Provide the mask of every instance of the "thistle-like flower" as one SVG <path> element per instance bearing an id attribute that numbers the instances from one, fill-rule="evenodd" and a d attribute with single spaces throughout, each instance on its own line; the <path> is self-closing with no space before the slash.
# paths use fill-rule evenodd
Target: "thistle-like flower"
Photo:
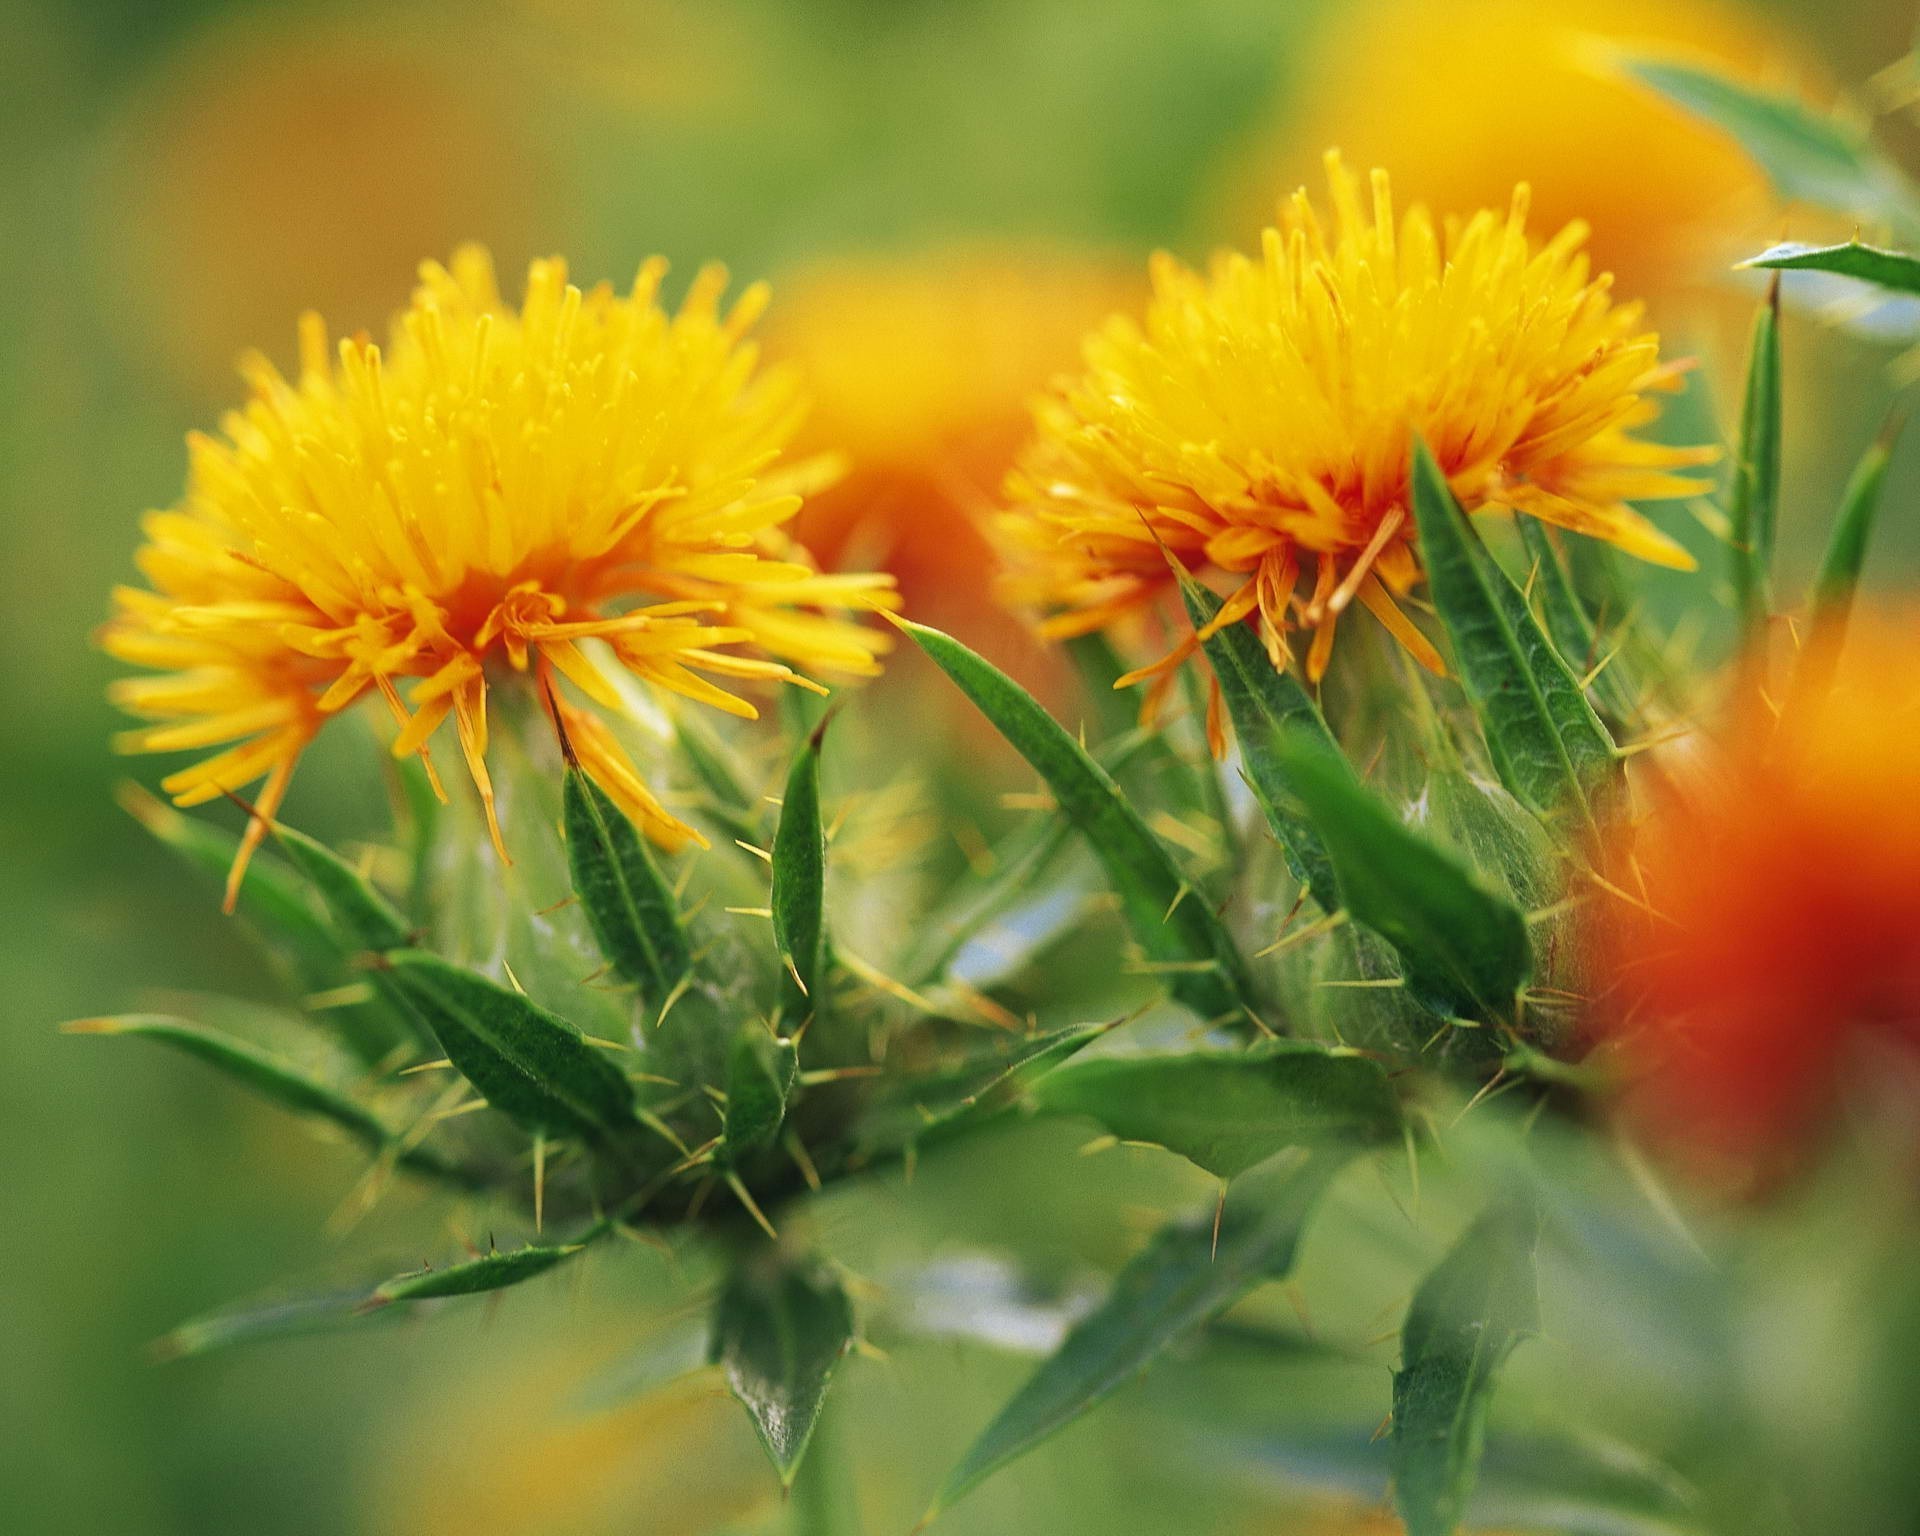
<path id="1" fill-rule="evenodd" d="M 399 725 L 394 752 L 426 756 L 429 739 L 451 714 L 466 764 L 492 819 L 486 755 L 489 676 L 530 674 L 588 773 L 654 836 L 670 846 L 697 838 L 647 787 L 603 720 L 568 691 L 611 712 L 623 708 L 608 662 L 661 689 L 751 717 L 755 707 L 711 678 L 809 683 L 791 668 L 871 674 L 885 640 L 847 612 L 891 602 L 889 576 L 823 575 L 785 530 L 820 462 L 770 472 L 804 407 L 789 373 L 757 370 L 755 349 L 744 338 L 768 297 L 755 285 L 722 312 L 723 270 L 703 269 L 676 315 L 657 302 L 664 262 L 647 261 L 628 294 L 569 286 L 561 261 L 534 262 L 520 308 L 503 303 L 486 253 L 469 247 L 446 268 L 429 263 L 386 352 L 362 337 L 341 339 L 334 359 L 318 316 L 301 321 L 299 377 L 290 382 L 258 356 L 242 365 L 253 397 L 224 420 L 220 437 L 194 436 L 185 501 L 148 517 L 139 564 L 151 587 L 121 589 L 102 643 L 115 656 L 163 673 L 116 683 L 115 701 L 153 723 L 122 737 L 132 751 L 221 750 L 163 781 L 179 805 L 199 804 L 263 780 L 228 901 L 307 744 L 328 721 L 368 692 L 379 694 Z"/>
<path id="2" fill-rule="evenodd" d="M 1505 216 L 1487 210 L 1440 226 L 1419 206 L 1396 218 L 1385 172 L 1372 174 L 1370 209 L 1336 153 L 1327 156 L 1332 227 L 1299 191 L 1254 257 L 1223 253 L 1203 276 L 1163 253 L 1152 264 L 1154 292 L 1143 324 L 1118 316 L 1086 343 L 1086 371 L 1036 408 L 1037 435 L 1008 484 L 1010 509 L 997 521 L 1009 565 L 1002 591 L 1013 604 L 1044 611 L 1043 632 L 1057 638 L 1104 629 L 1158 607 L 1171 584 L 1168 555 L 1231 583 L 1217 625 L 1255 616 L 1275 666 L 1287 664 L 1292 630 L 1312 631 L 1305 671 L 1315 680 L 1325 671 L 1338 618 L 1357 599 L 1425 665 L 1439 671 L 1440 656 L 1398 605 L 1420 578 L 1409 505 L 1411 437 L 1423 435 L 1467 510 L 1505 508 L 1606 540 L 1648 561 L 1685 568 L 1691 559 L 1628 503 L 1700 493 L 1708 486 L 1674 471 L 1711 461 L 1713 449 L 1660 447 L 1634 435 L 1658 415 L 1652 395 L 1678 382 L 1634 304 L 1614 304 L 1607 275 L 1590 276 L 1579 223 L 1536 246 L 1525 231 L 1529 192 L 1519 187 Z M 1161 672 L 1193 650 L 1192 635 L 1169 657 L 1132 677 Z"/>

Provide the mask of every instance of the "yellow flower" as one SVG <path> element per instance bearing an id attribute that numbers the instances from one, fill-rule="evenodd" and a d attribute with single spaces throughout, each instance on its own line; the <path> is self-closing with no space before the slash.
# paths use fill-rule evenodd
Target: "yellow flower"
<path id="1" fill-rule="evenodd" d="M 909 610 L 1028 675 L 1045 668 L 1030 635 L 988 596 L 994 561 L 980 525 L 1027 434 L 1029 402 L 1053 377 L 1074 363 L 1083 334 L 1116 306 L 1134 302 L 1144 289 L 1137 274 L 1117 264 L 1078 256 L 1010 251 L 942 251 L 908 259 L 843 259 L 802 271 L 781 284 L 781 303 L 766 325 L 767 352 L 802 367 L 812 405 L 799 446 L 845 453 L 847 475 L 808 501 L 793 527 L 826 567 L 883 568 L 896 576 Z"/>
<path id="2" fill-rule="evenodd" d="M 1580 217 L 1593 225 L 1592 258 L 1636 294 L 1661 299 L 1670 318 L 1680 295 L 1690 322 L 1699 302 L 1727 292 L 1726 266 L 1779 234 L 1777 205 L 1761 173 L 1733 140 L 1632 81 L 1609 55 L 1612 49 L 1685 59 L 1765 83 L 1786 85 L 1810 74 L 1807 51 L 1753 6 L 1717 0 L 1359 0 L 1329 11 L 1287 73 L 1297 84 L 1224 171 L 1218 214 L 1236 232 L 1263 218 L 1275 195 L 1311 172 L 1314 147 L 1337 142 L 1359 164 L 1391 164 L 1399 184 L 1442 209 L 1498 204 L 1519 180 L 1536 187 L 1535 216 L 1550 229 Z"/>
<path id="3" fill-rule="evenodd" d="M 300 375 L 290 383 L 260 357 L 243 365 L 253 398 L 223 421 L 221 437 L 193 436 L 186 500 L 147 519 L 139 563 L 151 589 L 122 589 L 102 641 L 115 656 L 164 674 L 116 683 L 115 701 L 155 723 L 122 738 L 129 751 L 223 750 L 163 781 L 179 805 L 200 804 L 265 778 L 228 899 L 303 750 L 324 723 L 371 689 L 400 722 L 395 754 L 420 753 L 450 713 L 469 770 L 492 818 L 486 761 L 488 681 L 506 669 L 533 676 L 580 761 L 611 796 L 669 846 L 698 836 L 662 808 L 603 722 L 559 687 L 559 676 L 602 709 L 620 711 L 621 695 L 583 641 L 651 685 L 751 718 L 755 708 L 709 678 L 802 680 L 776 656 L 811 669 L 871 674 L 884 641 L 844 612 L 892 601 L 886 576 L 823 576 L 784 531 L 817 464 L 769 474 L 803 407 L 791 375 L 755 371 L 755 351 L 743 338 L 767 300 L 757 285 L 721 312 L 724 271 L 704 269 L 674 316 L 656 301 L 665 263 L 646 262 L 628 295 L 569 286 L 562 262 L 534 262 L 520 309 L 503 305 L 487 255 L 469 247 L 447 269 L 430 263 L 386 353 L 363 338 L 342 339 L 333 362 L 319 317 L 302 320 Z"/>
<path id="4" fill-rule="evenodd" d="M 1293 196 L 1257 258 L 1223 253 L 1204 276 L 1158 255 L 1144 326 L 1117 317 L 1087 342 L 1085 374 L 1037 408 L 1037 435 L 1008 484 L 1010 508 L 998 522 L 1009 564 L 1002 591 L 1015 604 L 1051 611 L 1042 632 L 1057 637 L 1098 630 L 1160 607 L 1171 582 L 1166 555 L 1232 580 L 1219 624 L 1255 615 L 1275 666 L 1286 665 L 1290 629 L 1312 629 L 1307 675 L 1323 674 L 1339 616 L 1355 599 L 1371 610 L 1425 666 L 1440 670 L 1439 655 L 1397 604 L 1419 578 L 1407 489 L 1412 433 L 1423 435 L 1467 509 L 1507 508 L 1610 541 L 1647 560 L 1687 568 L 1690 557 L 1631 507 L 1629 501 L 1694 494 L 1708 487 L 1672 471 L 1711 460 L 1713 450 L 1661 448 L 1633 435 L 1658 414 L 1649 393 L 1676 383 L 1636 305 L 1614 305 L 1607 276 L 1590 277 L 1577 223 L 1539 246 L 1526 237 L 1527 190 L 1518 188 L 1506 215 L 1485 211 L 1440 227 L 1418 206 L 1396 219 L 1385 173 L 1372 175 L 1370 207 L 1336 154 L 1327 155 L 1333 222 L 1325 227 L 1303 190 Z M 1190 635 L 1172 656 L 1133 677 L 1166 672 L 1197 643 Z"/>

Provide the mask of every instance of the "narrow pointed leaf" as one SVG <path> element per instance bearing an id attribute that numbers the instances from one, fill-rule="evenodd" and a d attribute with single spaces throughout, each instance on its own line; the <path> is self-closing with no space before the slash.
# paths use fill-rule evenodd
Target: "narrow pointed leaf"
<path id="1" fill-rule="evenodd" d="M 1637 707 L 1619 664 L 1602 654 L 1600 636 L 1574 586 L 1562 555 L 1545 526 L 1535 519 L 1522 516 L 1514 520 L 1534 573 L 1532 592 L 1553 645 L 1570 669 L 1583 678 L 1602 666 L 1587 690 L 1605 724 L 1616 730 L 1636 717 Z"/>
<path id="2" fill-rule="evenodd" d="M 716 1308 L 710 1358 L 723 1368 L 731 1392 L 747 1409 L 783 1483 L 790 1486 L 804 1456 L 836 1367 L 853 1339 L 853 1312 L 845 1289 L 829 1270 L 811 1261 L 787 1262 L 751 1262 L 736 1270 L 723 1288 Z"/>
<path id="3" fill-rule="evenodd" d="M 1293 673 L 1276 670 L 1256 636 L 1243 624 L 1230 624 L 1203 642 L 1233 724 L 1250 787 L 1292 870 L 1326 912 L 1336 909 L 1338 899 L 1330 861 L 1309 819 L 1301 811 L 1281 769 L 1275 749 L 1283 729 L 1307 731 L 1321 736 L 1330 750 L 1337 750 L 1318 707 Z M 1185 607 L 1197 632 L 1219 612 L 1221 600 L 1183 569 L 1175 569 Z"/>
<path id="4" fill-rule="evenodd" d="M 403 916 L 351 865 L 316 840 L 290 827 L 277 824 L 274 830 L 277 841 L 292 862 L 313 886 L 345 940 L 362 950 L 380 952 L 410 944 L 412 936 Z"/>
<path id="5" fill-rule="evenodd" d="M 1863 454 L 1852 473 L 1822 563 L 1809 597 L 1813 636 L 1816 641 L 1836 642 L 1844 631 L 1864 564 L 1867 546 L 1879 509 L 1887 470 L 1894 446 L 1894 428 L 1890 429 Z"/>
<path id="6" fill-rule="evenodd" d="M 1920 294 L 1920 259 L 1906 253 L 1878 248 L 1855 241 L 1839 244 L 1820 246 L 1789 242 L 1776 245 L 1741 264 L 1745 267 L 1787 271 L 1814 271 L 1858 279 L 1891 291 L 1906 294 Z"/>
<path id="7" fill-rule="evenodd" d="M 1413 477 L 1415 514 L 1431 594 L 1452 642 L 1456 667 L 1483 726 L 1496 771 L 1515 797 L 1545 817 L 1571 812 L 1590 824 L 1597 823 L 1622 784 L 1620 764 L 1612 742 L 1572 672 L 1535 619 L 1522 593 L 1489 557 L 1424 442 L 1415 441 Z"/>
<path id="8" fill-rule="evenodd" d="M 1173 994 L 1205 1020 L 1245 1012 L 1252 994 L 1242 958 L 1209 904 L 1191 894 L 1165 846 L 1153 835 L 1111 778 L 1045 710 L 1023 689 L 974 652 L 939 631 L 905 621 L 895 621 L 968 696 L 1049 785 L 1063 812 L 1084 836 L 1120 897 L 1133 936 L 1152 961 L 1168 964 Z"/>
<path id="9" fill-rule="evenodd" d="M 1384 938 L 1396 951 L 1407 987 L 1419 1002 L 1443 1014 L 1489 1019 L 1509 1017 L 1517 991 L 1530 972 L 1531 958 L 1524 916 L 1512 902 L 1484 887 L 1461 862 L 1408 828 L 1355 779 L 1347 765 L 1310 740 L 1288 740 L 1281 748 L 1282 764 L 1329 850 L 1343 903 L 1353 918 Z"/>
<path id="10" fill-rule="evenodd" d="M 741 1030 L 730 1053 L 726 1089 L 727 1097 L 723 1129 L 723 1151 L 731 1164 L 771 1144 L 782 1126 L 797 1075 L 797 1051 L 792 1039 L 777 1038 L 758 1023 L 749 1023 Z"/>
<path id="11" fill-rule="evenodd" d="M 1628 73 L 1685 109 L 1731 135 L 1752 158 L 1782 197 L 1858 216 L 1884 217 L 1911 223 L 1915 209 L 1898 173 L 1855 126 L 1815 112 L 1796 99 L 1755 88 L 1712 70 L 1669 59 L 1637 58 L 1624 61 Z"/>
<path id="12" fill-rule="evenodd" d="M 529 1245 L 518 1250 L 489 1253 L 473 1259 L 435 1269 L 425 1268 L 394 1277 L 377 1286 L 366 1302 L 369 1308 L 400 1302 L 446 1298 L 503 1289 L 536 1277 L 584 1250 L 588 1243 L 584 1241 L 566 1245 L 544 1246 Z"/>
<path id="13" fill-rule="evenodd" d="M 1029 1088 L 1105 1033 L 1105 1025 L 1076 1025 L 1016 1042 L 1012 1046 L 976 1052 L 958 1062 L 918 1075 L 894 1074 L 863 1108 L 854 1139 L 872 1156 L 895 1153 L 910 1145 L 929 1145 L 951 1135 L 985 1125 L 1022 1103 Z"/>
<path id="14" fill-rule="evenodd" d="M 1728 503 L 1733 583 L 1737 608 L 1748 637 L 1758 636 L 1771 609 L 1771 573 L 1781 466 L 1782 409 L 1778 287 L 1757 313 L 1751 335 L 1747 376 Z"/>
<path id="15" fill-rule="evenodd" d="M 825 723 L 811 732 L 795 755 L 785 786 L 780 819 L 772 849 L 772 919 L 776 941 L 788 973 L 782 980 L 782 1016 L 794 1030 L 815 1011 L 824 976 L 826 848 L 819 793 L 819 757 Z"/>
<path id="16" fill-rule="evenodd" d="M 1395 1502 L 1411 1536 L 1451 1536 L 1465 1512 L 1483 1449 L 1487 1414 L 1497 1373 L 1518 1343 L 1540 1327 L 1535 1255 L 1539 1231 L 1538 1214 L 1528 1205 L 1501 1205 L 1478 1220 L 1420 1286 L 1409 1310 L 1402 1334 L 1402 1364 L 1393 1381 L 1392 1466 Z"/>
<path id="17" fill-rule="evenodd" d="M 1325 1153 L 1282 1175 L 1259 1177 L 1227 1199 L 1215 1245 L 1212 1216 L 1170 1223 L 1122 1270 L 1106 1300 L 1073 1328 L 1057 1352 L 1042 1364 L 981 1434 L 943 1485 L 929 1515 L 946 1508 L 985 1479 L 1091 1409 L 1152 1364 L 1168 1348 L 1225 1311 L 1261 1281 L 1282 1277 L 1289 1268 L 1312 1206 L 1345 1157 Z"/>
<path id="18" fill-rule="evenodd" d="M 396 1135 L 370 1107 L 276 1054 L 248 1042 L 175 1017 L 153 1014 L 133 1014 L 86 1020 L 66 1027 L 72 1034 L 131 1035 L 156 1041 L 207 1063 L 259 1095 L 292 1112 L 330 1122 L 377 1155 L 395 1145 Z M 397 1152 L 397 1165 L 428 1175 L 471 1184 L 471 1179 L 430 1149 L 414 1146 Z"/>
<path id="19" fill-rule="evenodd" d="M 245 926 L 303 995 L 334 990 L 358 980 L 349 959 L 361 946 L 347 944 L 309 898 L 309 882 L 266 849 L 260 849 L 249 862 L 238 893 L 236 911 Z M 123 803 L 147 831 L 214 882 L 223 882 L 239 851 L 240 836 L 205 820 L 186 816 L 141 791 L 127 789 Z M 378 1000 L 330 1006 L 319 1020 L 368 1066 L 382 1061 L 410 1034 L 405 1020 Z"/>
<path id="20" fill-rule="evenodd" d="M 691 969 L 691 951 L 674 896 L 633 823 L 582 770 L 569 766 L 565 779 L 563 813 L 571 877 L 599 946 L 620 975 L 637 986 L 648 1007 L 657 1013 Z"/>
<path id="21" fill-rule="evenodd" d="M 1222 1179 L 1231 1179 L 1289 1146 L 1370 1145 L 1395 1136 L 1399 1125 L 1398 1105 L 1382 1068 L 1369 1058 L 1304 1041 L 1274 1041 L 1243 1050 L 1103 1057 L 1079 1061 L 1048 1074 L 1036 1084 L 1031 1095 L 1041 1110 L 1087 1116 L 1123 1140 L 1162 1145 Z"/>
<path id="22" fill-rule="evenodd" d="M 489 1103 L 531 1131 L 604 1137 L 633 1124 L 633 1086 L 605 1051 L 588 1043 L 572 1025 L 513 991 L 422 951 L 399 950 L 390 955 L 385 975 L 424 1017 L 452 1062 Z"/>
<path id="23" fill-rule="evenodd" d="M 154 1354 L 164 1361 L 202 1355 L 236 1345 L 336 1331 L 344 1328 L 369 1326 L 371 1321 L 364 1312 L 369 1292 L 363 1287 L 311 1295 L 274 1298 L 231 1305 L 180 1324 L 155 1343 Z"/>

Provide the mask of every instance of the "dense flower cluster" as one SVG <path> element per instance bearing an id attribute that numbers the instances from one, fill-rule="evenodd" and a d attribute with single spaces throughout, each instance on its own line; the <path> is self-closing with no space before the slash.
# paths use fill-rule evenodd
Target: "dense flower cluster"
<path id="1" fill-rule="evenodd" d="M 1307 675 L 1324 672 L 1339 617 L 1355 600 L 1374 613 L 1422 663 L 1438 670 L 1439 655 L 1399 605 L 1420 577 L 1409 508 L 1410 437 L 1423 435 L 1468 510 L 1509 509 L 1603 539 L 1647 560 L 1685 567 L 1689 557 L 1628 504 L 1707 489 L 1676 471 L 1711 460 L 1712 450 L 1658 446 L 1634 435 L 1658 415 L 1651 394 L 1677 382 L 1635 304 L 1614 304 L 1609 277 L 1590 275 L 1578 223 L 1538 246 L 1526 236 L 1527 189 L 1516 190 L 1510 210 L 1438 225 L 1422 207 L 1396 216 L 1386 174 L 1376 171 L 1367 190 L 1330 154 L 1331 225 L 1298 192 L 1255 257 L 1223 253 L 1203 275 L 1162 254 L 1152 265 L 1154 293 L 1143 323 L 1117 317 L 1086 344 L 1086 371 L 1038 409 L 1036 439 L 1009 482 L 1011 506 L 998 525 L 1012 565 L 1003 590 L 1011 601 L 1046 612 L 1045 632 L 1059 637 L 1106 628 L 1156 607 L 1170 586 L 1168 554 L 1231 583 L 1220 624 L 1255 615 L 1275 666 L 1286 664 L 1293 630 L 1311 631 Z"/>
<path id="2" fill-rule="evenodd" d="M 611 712 L 623 708 L 607 662 L 659 688 L 749 716 L 754 707 L 711 678 L 803 680 L 793 669 L 872 673 L 884 639 L 847 613 L 891 601 L 888 576 L 823 575 L 785 530 L 819 464 L 773 472 L 804 406 L 791 374 L 759 371 L 746 334 L 767 300 L 754 286 L 723 312 L 724 271 L 702 270 L 676 315 L 657 302 L 664 262 L 648 261 L 627 294 L 570 286 L 562 262 L 535 262 L 520 308 L 502 302 L 487 255 L 467 248 L 446 268 L 430 263 L 388 349 L 350 337 L 332 351 L 318 316 L 302 322 L 300 372 L 291 382 L 260 357 L 245 364 L 253 398 L 213 437 L 195 436 L 185 502 L 149 517 L 139 564 L 151 587 L 122 589 L 104 643 L 114 655 L 162 673 L 117 684 L 116 701 L 155 722 L 124 738 L 132 751 L 221 750 L 164 781 L 180 805 L 201 803 L 265 779 L 248 838 L 257 843 L 305 747 L 328 720 L 368 692 L 380 694 L 399 724 L 396 754 L 420 753 L 450 714 L 469 770 L 491 810 L 486 758 L 489 672 L 533 673 L 584 766 L 649 831 L 671 845 L 696 835 L 663 808 L 599 717 L 558 684 Z"/>

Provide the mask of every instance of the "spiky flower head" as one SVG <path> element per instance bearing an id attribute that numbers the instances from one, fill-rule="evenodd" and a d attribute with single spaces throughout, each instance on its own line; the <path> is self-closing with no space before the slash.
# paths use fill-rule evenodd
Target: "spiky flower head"
<path id="1" fill-rule="evenodd" d="M 1327 155 L 1332 221 L 1325 224 L 1303 189 L 1285 205 L 1258 258 L 1223 253 L 1204 275 L 1160 254 L 1144 324 L 1118 316 L 1086 343 L 1086 371 L 1037 408 L 1037 435 L 1008 484 L 1010 508 L 998 521 L 1009 564 L 1002 592 L 1013 603 L 1047 612 L 1042 631 L 1057 638 L 1104 629 L 1159 607 L 1170 586 L 1168 554 L 1231 585 L 1219 624 L 1255 615 L 1275 666 L 1286 665 L 1293 630 L 1311 630 L 1307 674 L 1323 674 L 1339 617 L 1355 599 L 1374 613 L 1425 666 L 1440 669 L 1438 654 L 1397 603 L 1420 579 L 1410 511 L 1411 436 L 1423 435 L 1467 510 L 1506 508 L 1607 540 L 1648 561 L 1685 568 L 1691 559 L 1628 504 L 1708 489 L 1674 471 L 1711 460 L 1713 450 L 1660 447 L 1634 435 L 1658 416 L 1653 394 L 1677 383 L 1635 304 L 1614 304 L 1607 275 L 1590 276 L 1579 223 L 1536 245 L 1526 234 L 1528 190 L 1517 188 L 1509 210 L 1439 224 L 1420 206 L 1397 218 L 1385 172 L 1372 174 L 1369 204 L 1336 153 Z"/>
<path id="2" fill-rule="evenodd" d="M 487 254 L 469 247 L 446 268 L 430 263 L 385 352 L 362 337 L 331 347 L 317 315 L 301 321 L 299 375 L 290 382 L 259 356 L 242 365 L 253 395 L 213 436 L 194 435 L 184 502 L 147 518 L 139 564 L 151 587 L 121 589 L 103 643 L 112 654 L 162 674 L 117 682 L 115 701 L 155 723 L 125 735 L 129 751 L 220 750 L 163 781 L 179 805 L 199 804 L 263 780 L 247 847 L 259 840 L 305 747 L 325 724 L 365 694 L 379 694 L 399 725 L 395 754 L 420 754 L 450 714 L 467 766 L 492 817 L 486 760 L 489 681 L 519 672 L 534 682 L 583 766 L 626 810 L 669 846 L 697 837 L 652 794 L 602 719 L 579 700 L 619 712 L 618 671 L 744 717 L 755 707 L 711 678 L 802 682 L 795 669 L 872 673 L 884 640 L 847 612 L 889 601 L 889 577 L 822 575 L 784 530 L 818 464 L 772 470 L 804 407 L 790 374 L 758 371 L 746 336 L 768 296 L 756 285 L 722 311 L 723 270 L 703 269 L 674 315 L 657 298 L 664 262 L 646 262 L 628 293 L 570 286 L 561 261 L 535 261 L 519 308 L 503 303 Z"/>

